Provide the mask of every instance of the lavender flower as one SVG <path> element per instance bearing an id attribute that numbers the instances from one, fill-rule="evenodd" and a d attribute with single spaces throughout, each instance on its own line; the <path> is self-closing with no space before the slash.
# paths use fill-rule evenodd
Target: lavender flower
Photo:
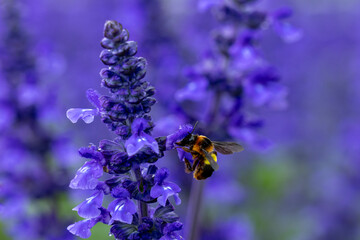
<path id="1" fill-rule="evenodd" d="M 0 177 L 0 195 L 1 209 L 0 216 L 9 235 L 14 239 L 73 239 L 73 236 L 66 231 L 66 227 L 71 219 L 62 217 L 59 212 L 59 197 L 67 198 L 67 188 L 63 183 L 68 177 L 67 168 L 57 156 L 54 149 L 60 145 L 69 144 L 63 137 L 55 135 L 53 131 L 49 131 L 41 122 L 41 116 L 46 110 L 44 106 L 49 103 L 40 92 L 40 79 L 36 71 L 35 58 L 30 54 L 31 48 L 25 29 L 21 25 L 21 18 L 17 1 L 11 0 L 4 0 L 2 6 L 3 18 L 6 28 L 1 54 L 1 69 L 3 78 L 0 79 L 3 94 L 0 98 L 0 107 L 2 114 L 0 141 L 1 148 L 0 155 L 1 160 Z"/>
<path id="2" fill-rule="evenodd" d="M 68 227 L 69 232 L 82 238 L 90 237 L 90 229 L 98 222 L 111 225 L 110 234 L 114 235 L 116 239 L 167 239 L 176 236 L 178 240 L 182 237 L 176 232 L 182 229 L 182 224 L 177 222 L 178 218 L 169 200 L 170 195 L 174 197 L 176 204 L 181 204 L 178 194 L 181 190 L 176 184 L 165 180 L 169 173 L 167 169 L 158 169 L 153 163 L 163 156 L 166 149 L 166 137 L 152 138 L 151 133 L 154 126 L 151 118 L 148 114 L 156 100 L 152 97 L 155 93 L 154 89 L 148 82 L 143 80 L 146 72 L 146 59 L 139 57 L 135 57 L 137 50 L 137 43 L 129 40 L 129 33 L 117 21 L 106 21 L 104 31 L 104 39 L 100 42 L 104 49 L 100 56 L 101 61 L 108 67 L 101 70 L 102 86 L 110 91 L 110 95 L 101 95 L 92 89 L 87 92 L 88 99 L 94 105 L 95 109 L 70 109 L 67 113 L 68 118 L 75 123 L 80 117 L 87 123 L 91 122 L 96 115 L 100 115 L 101 119 L 117 136 L 114 140 L 101 140 L 98 146 L 91 145 L 79 150 L 80 155 L 88 160 L 77 172 L 70 184 L 70 188 L 94 190 L 91 196 L 74 208 L 84 220 L 73 224 Z M 107 208 L 103 207 L 103 197 L 108 194 L 113 199 Z M 155 209 L 149 205 L 158 202 L 159 206 Z"/>

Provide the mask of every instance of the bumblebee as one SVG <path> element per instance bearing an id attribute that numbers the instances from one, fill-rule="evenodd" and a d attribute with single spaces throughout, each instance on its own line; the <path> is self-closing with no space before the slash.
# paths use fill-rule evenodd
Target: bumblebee
<path id="1" fill-rule="evenodd" d="M 219 167 L 217 161 L 217 152 L 225 155 L 243 151 L 244 149 L 242 146 L 234 142 L 225 142 L 211 141 L 208 137 L 201 135 L 196 135 L 191 132 L 184 138 L 176 144 L 185 151 L 190 153 L 194 161 L 192 165 L 188 159 L 184 158 L 185 164 L 185 171 L 188 173 L 194 172 L 193 174 L 194 178 L 198 180 L 202 180 L 207 178 L 211 176 L 214 171 L 218 170 Z"/>

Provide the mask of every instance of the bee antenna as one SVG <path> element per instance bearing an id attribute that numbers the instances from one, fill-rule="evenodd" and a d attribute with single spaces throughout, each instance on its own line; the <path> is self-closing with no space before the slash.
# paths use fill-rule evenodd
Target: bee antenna
<path id="1" fill-rule="evenodd" d="M 196 121 L 196 124 L 195 122 L 192 132 L 191 130 L 191 135 L 193 133 L 198 123 L 198 121 Z"/>

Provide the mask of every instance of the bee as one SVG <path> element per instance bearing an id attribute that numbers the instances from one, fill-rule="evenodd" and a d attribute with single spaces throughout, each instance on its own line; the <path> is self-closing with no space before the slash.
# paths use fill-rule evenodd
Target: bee
<path id="1" fill-rule="evenodd" d="M 244 149 L 240 144 L 233 142 L 227 142 L 211 141 L 207 136 L 193 134 L 196 124 L 195 125 L 191 133 L 190 133 L 181 140 L 175 143 L 179 146 L 178 147 L 191 154 L 194 161 L 192 165 L 188 159 L 184 158 L 185 164 L 185 171 L 188 173 L 194 172 L 193 173 L 194 178 L 198 180 L 202 180 L 207 178 L 211 176 L 214 171 L 218 170 L 219 167 L 217 161 L 217 152 L 227 155 L 243 151 Z"/>

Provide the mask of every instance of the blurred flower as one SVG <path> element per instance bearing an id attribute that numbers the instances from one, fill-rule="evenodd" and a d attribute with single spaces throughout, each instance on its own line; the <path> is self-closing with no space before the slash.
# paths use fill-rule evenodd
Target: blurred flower
<path id="1" fill-rule="evenodd" d="M 55 149 L 59 142 L 70 145 L 69 141 L 58 135 L 52 130 L 47 128 L 46 124 L 41 117 L 50 107 L 56 108 L 54 101 L 48 101 L 46 94 L 41 94 L 41 82 L 36 70 L 36 60 L 30 53 L 32 48 L 29 44 L 29 40 L 21 23 L 20 8 L 18 1 L 10 0 L 5 0 L 1 6 L 5 25 L 4 38 L 1 54 L 1 65 L 2 77 L 0 82 L 2 94 L 0 98 L 0 107 L 2 114 L 0 125 L 1 131 L 0 136 L 1 148 L 0 187 L 1 217 L 7 233 L 14 239 L 73 239 L 73 236 L 66 231 L 65 227 L 72 219 L 60 213 L 59 195 L 66 201 L 68 189 L 64 184 L 68 179 L 69 164 L 62 164 L 68 161 L 67 157 L 71 156 L 71 151 L 59 157 Z"/>

